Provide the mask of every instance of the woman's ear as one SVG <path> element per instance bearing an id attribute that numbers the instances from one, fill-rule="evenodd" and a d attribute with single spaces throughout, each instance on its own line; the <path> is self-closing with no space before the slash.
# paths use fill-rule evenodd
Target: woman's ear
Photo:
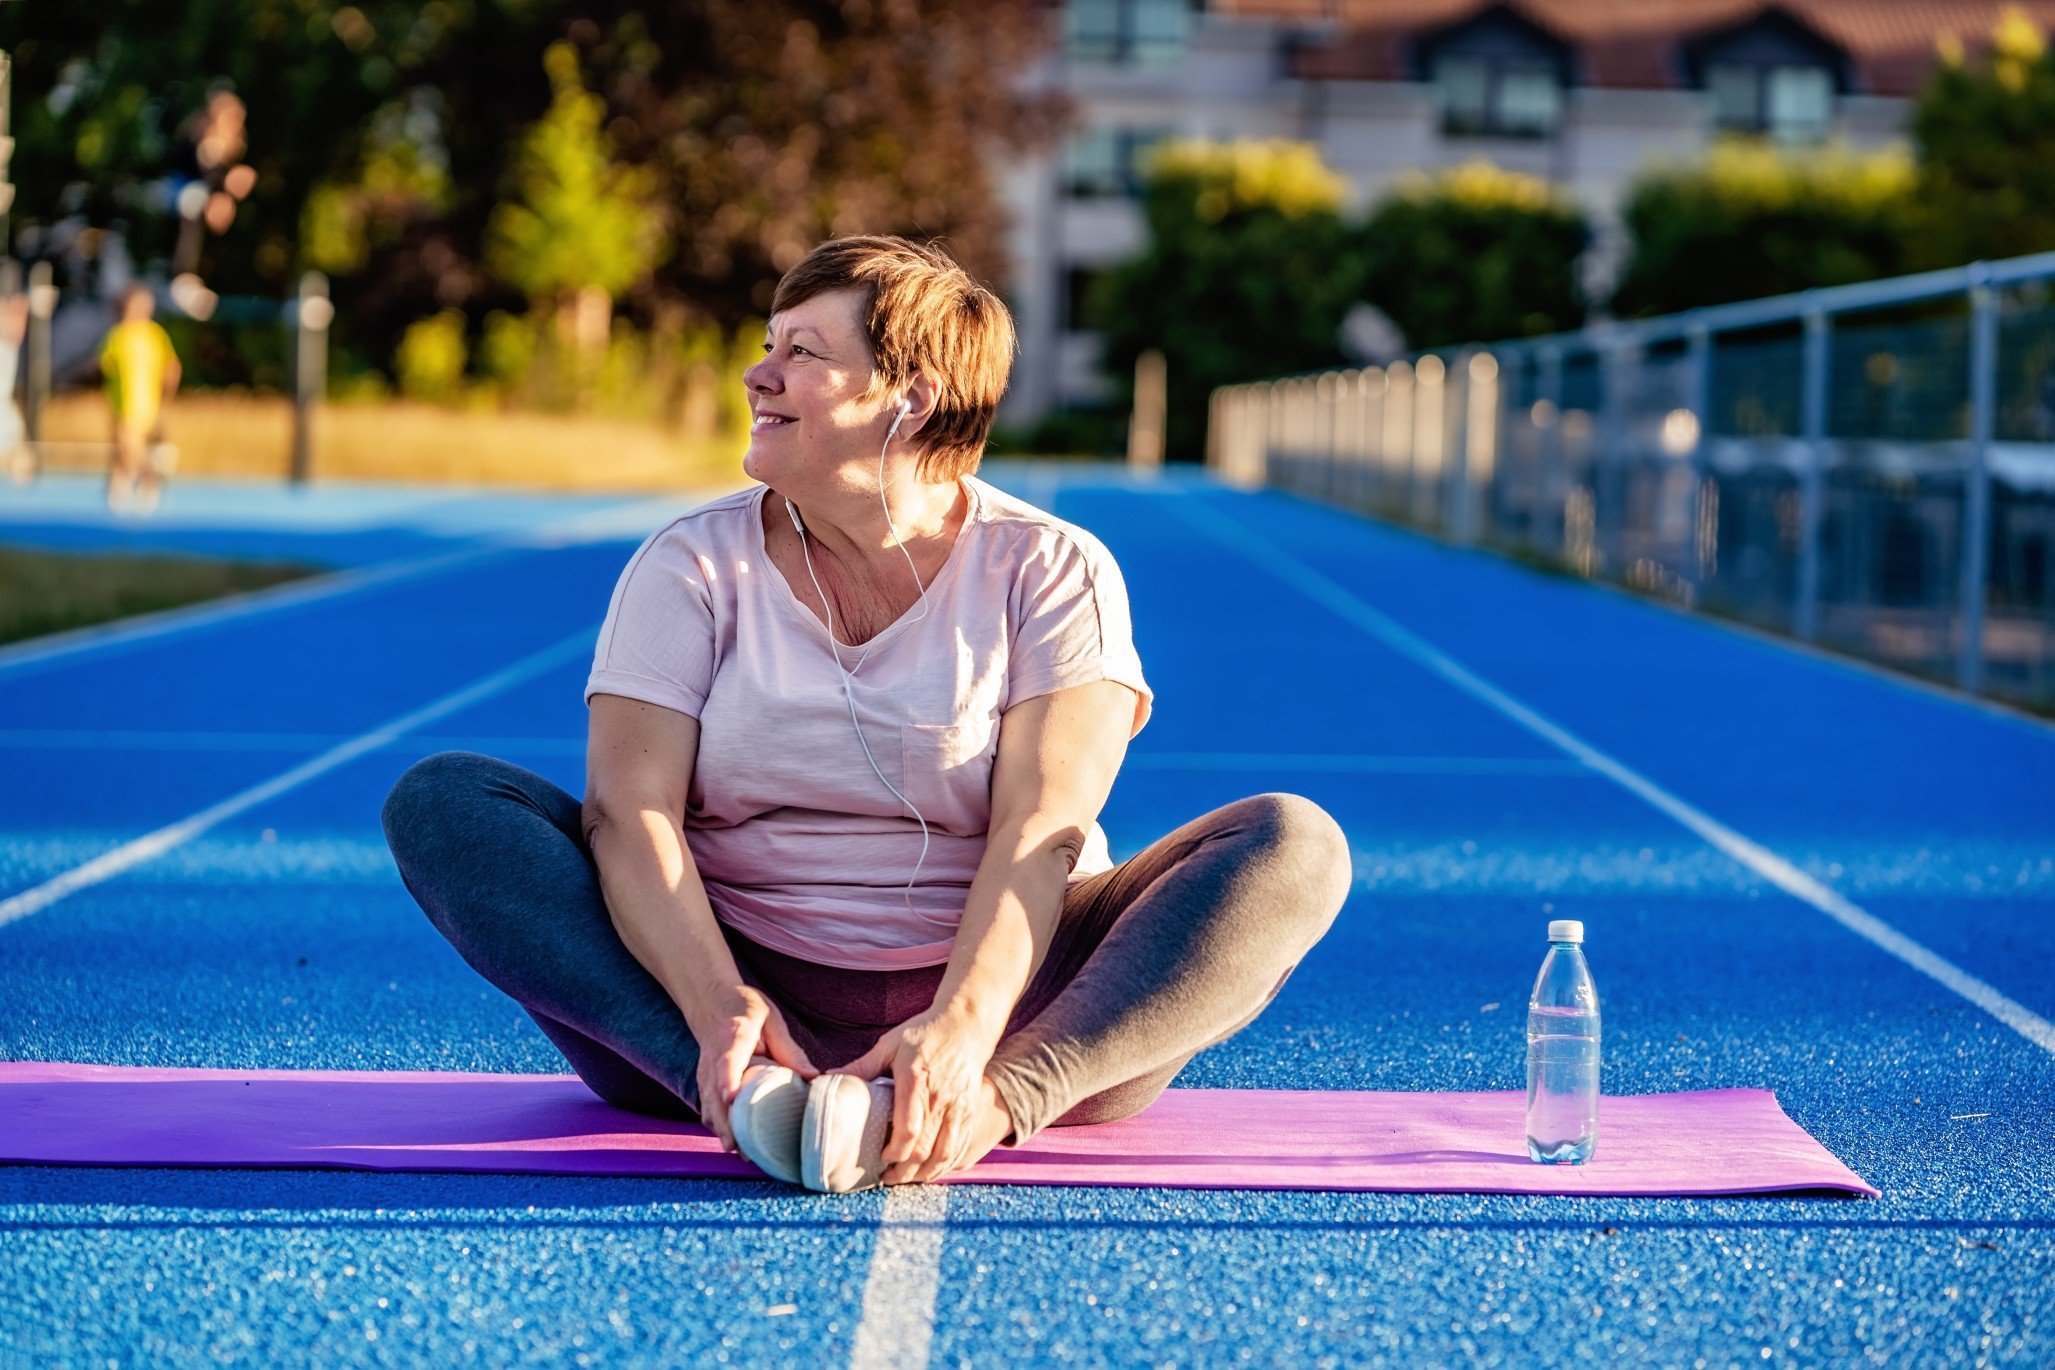
<path id="1" fill-rule="evenodd" d="M 932 416 L 940 397 L 939 387 L 923 373 L 916 372 L 899 406 L 895 406 L 895 417 L 903 410 L 903 416 L 898 426 L 898 436 L 902 438 L 910 437 L 919 432 Z"/>

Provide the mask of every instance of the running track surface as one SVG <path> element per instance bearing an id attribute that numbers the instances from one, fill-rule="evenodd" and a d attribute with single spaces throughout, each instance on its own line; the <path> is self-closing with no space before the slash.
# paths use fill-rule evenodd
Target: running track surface
<path id="1" fill-rule="evenodd" d="M 987 478 L 1098 533 L 1124 567 L 1156 706 L 1103 815 L 1117 860 L 1206 809 L 1267 789 L 1312 796 L 1351 834 L 1356 887 L 1335 927 L 1256 1024 L 1192 1062 L 1181 1086 L 1508 1090 L 1523 1087 L 1523 1007 L 1551 916 L 1583 918 L 1605 1015 L 1608 1093 L 1756 1085 L 1883 1192 L 1881 1199 L 1644 1200 L 921 1186 L 838 1198 L 743 1182 L 0 1167 L 0 1362 L 998 1364 L 1568 1364 L 1608 1355 L 1664 1365 L 2055 1363 L 2055 730 L 1859 668 L 1272 492 L 1230 491 L 1189 472 L 1141 483 L 1104 468 L 990 464 Z M 0 657 L 0 1053 L 12 1058 L 191 1066 L 561 1071 L 540 1033 L 442 944 L 398 882 L 377 821 L 387 787 L 418 756 L 453 746 L 498 754 L 582 792 L 583 672 L 614 578 L 641 537 L 714 491 L 665 500 L 527 498 L 487 492 L 174 486 L 154 522 L 111 525 L 85 479 L 0 489 L 0 542 L 290 556 L 339 568 L 334 593 L 286 595 Z M 123 851 L 71 887 L 48 882 Z"/>

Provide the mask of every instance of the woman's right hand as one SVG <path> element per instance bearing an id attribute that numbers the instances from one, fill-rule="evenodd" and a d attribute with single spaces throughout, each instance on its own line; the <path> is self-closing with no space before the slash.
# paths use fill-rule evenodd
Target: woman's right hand
<path id="1" fill-rule="evenodd" d="M 766 1056 L 809 1080 L 819 1073 L 793 1038 L 777 1005 L 754 986 L 739 984 L 732 987 L 691 1027 L 701 1054 L 696 1076 L 703 1122 L 729 1152 L 736 1149 L 727 1114 L 753 1056 Z"/>

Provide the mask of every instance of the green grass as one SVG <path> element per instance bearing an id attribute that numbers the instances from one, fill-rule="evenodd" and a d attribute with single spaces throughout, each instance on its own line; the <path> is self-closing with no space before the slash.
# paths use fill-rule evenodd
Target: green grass
<path id="1" fill-rule="evenodd" d="M 290 563 L 261 563 L 181 556 L 73 554 L 0 546 L 0 643 L 12 642 L 249 591 L 322 573 L 322 568 Z"/>

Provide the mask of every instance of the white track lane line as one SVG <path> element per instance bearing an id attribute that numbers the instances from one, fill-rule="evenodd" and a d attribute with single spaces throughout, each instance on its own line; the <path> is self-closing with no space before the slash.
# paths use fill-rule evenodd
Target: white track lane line
<path id="1" fill-rule="evenodd" d="M 1157 771 L 1288 771 L 1425 775 L 1592 776 L 1590 769 L 1576 760 L 1554 758 L 1195 752 L 1130 752 L 1122 768 Z M 337 734 L 222 731 L 178 731 L 0 728 L 0 749 L 90 751 L 302 751 L 336 744 L 347 739 Z M 444 749 L 582 756 L 587 746 L 585 737 L 454 736 L 412 738 L 412 743 Z"/>
<path id="2" fill-rule="evenodd" d="M 345 735 L 330 733 L 285 733 L 217 731 L 170 732 L 150 731 L 38 729 L 0 729 L 0 749 L 91 751 L 303 751 L 335 745 L 348 740 Z M 582 756 L 587 748 L 585 737 L 455 736 L 420 736 L 408 740 L 408 745 L 425 745 L 440 750 L 460 749 L 487 752 L 502 751 Z"/>
<path id="3" fill-rule="evenodd" d="M 1965 998 L 2045 1050 L 2055 1054 L 2055 1025 L 2005 994 L 1919 944 L 1791 865 L 1788 861 L 1705 814 L 1467 670 L 1451 658 L 1359 599 L 1346 588 L 1194 499 L 1171 504 L 1184 518 L 1396 651 L 1431 670 L 1667 814 L 1750 869 L 1894 957 Z"/>
<path id="4" fill-rule="evenodd" d="M 266 588 L 37 637 L 25 642 L 0 646 L 0 677 L 38 664 L 65 660 L 102 647 L 118 647 L 223 621 L 278 610 L 482 561 L 599 542 L 639 540 L 664 522 L 731 491 L 719 490 L 633 501 L 567 517 L 530 528 L 507 530 L 489 541 L 423 557 L 333 571 Z"/>
<path id="5" fill-rule="evenodd" d="M 595 624 L 441 699 L 343 743 L 291 769 L 175 823 L 140 837 L 32 888 L 0 902 L 0 928 L 34 914 L 77 891 L 105 881 L 178 846 L 223 821 L 294 788 L 390 742 L 420 726 L 460 710 L 593 649 L 599 625 Z"/>
<path id="6" fill-rule="evenodd" d="M 527 553 L 529 549 L 489 544 L 415 559 L 314 576 L 271 587 L 57 633 L 0 648 L 0 680 L 38 664 L 71 660 L 102 648 L 119 647 L 235 619 L 281 610 L 496 558 Z"/>
<path id="7" fill-rule="evenodd" d="M 946 1225 L 949 1186 L 937 1184 L 898 1185 L 887 1188 L 850 1359 L 851 1370 L 925 1370 L 929 1360 Z"/>
<path id="8" fill-rule="evenodd" d="M 1169 770 L 1274 771 L 1282 770 L 1357 773 L 1446 775 L 1518 775 L 1569 776 L 1590 775 L 1589 769 L 1578 761 L 1555 758 L 1528 758 L 1270 753 L 1146 752 L 1128 754 L 1122 769 Z"/>

